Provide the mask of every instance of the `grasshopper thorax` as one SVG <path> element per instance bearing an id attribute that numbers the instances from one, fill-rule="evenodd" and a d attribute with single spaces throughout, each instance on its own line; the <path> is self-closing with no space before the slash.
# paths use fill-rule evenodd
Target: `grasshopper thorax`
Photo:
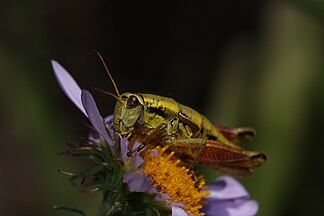
<path id="1" fill-rule="evenodd" d="M 134 126 L 143 122 L 144 102 L 143 98 L 138 94 L 130 93 L 124 93 L 119 96 L 119 98 L 116 103 L 112 123 L 113 121 L 113 128 L 118 132 L 123 135 L 127 135 L 128 134 L 133 130 Z"/>

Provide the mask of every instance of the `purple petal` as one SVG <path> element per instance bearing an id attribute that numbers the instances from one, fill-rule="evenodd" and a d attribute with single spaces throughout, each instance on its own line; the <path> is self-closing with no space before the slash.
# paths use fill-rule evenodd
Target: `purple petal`
<path id="1" fill-rule="evenodd" d="M 88 135 L 88 139 L 93 142 L 96 143 L 100 143 L 100 136 L 97 131 L 90 131 Z M 113 134 L 114 132 L 113 133 L 112 129 L 110 124 L 113 117 L 113 115 L 110 115 L 104 118 L 104 123 L 107 124 L 108 128 L 108 130 L 112 132 Z"/>
<path id="2" fill-rule="evenodd" d="M 100 141 L 100 136 L 97 131 L 95 131 L 91 130 L 88 135 L 88 139 L 90 142 L 100 144 L 101 140 Z"/>
<path id="3" fill-rule="evenodd" d="M 113 118 L 113 114 L 110 115 L 104 118 L 104 122 L 107 123 L 111 122 Z"/>
<path id="4" fill-rule="evenodd" d="M 157 158 L 159 154 L 157 150 L 155 149 L 153 149 L 149 151 L 149 154 L 152 154 L 156 156 Z"/>
<path id="5" fill-rule="evenodd" d="M 82 102 L 83 106 L 84 107 L 89 119 L 93 126 L 98 132 L 106 141 L 110 147 L 113 152 L 114 150 L 114 143 L 109 136 L 104 125 L 103 120 L 101 116 L 94 100 L 90 92 L 86 91 L 87 90 L 82 90 L 81 97 Z"/>
<path id="6" fill-rule="evenodd" d="M 132 167 L 132 171 L 138 170 L 137 169 L 144 161 L 142 157 L 140 156 L 139 152 L 134 152 L 131 157 L 128 157 L 127 154 L 128 150 L 129 151 L 128 147 L 129 143 L 129 141 L 123 138 L 119 135 L 120 136 L 120 140 L 121 156 L 122 160 L 127 163 L 131 163 Z M 134 145 L 137 145 L 138 142 L 136 141 Z"/>
<path id="7" fill-rule="evenodd" d="M 189 216 L 192 215 L 188 213 L 188 212 L 181 208 L 173 205 L 171 205 L 172 211 L 172 216 Z"/>
<path id="8" fill-rule="evenodd" d="M 133 148 L 138 148 L 136 147 L 140 146 L 141 143 L 137 141 L 135 141 Z M 141 150 L 142 152 L 145 148 Z"/>
<path id="9" fill-rule="evenodd" d="M 148 177 L 137 173 L 135 172 L 131 172 L 133 173 L 127 173 L 123 174 L 124 180 L 128 185 L 130 189 L 130 191 L 135 192 L 145 192 L 149 191 L 153 189 L 153 187 Z"/>
<path id="10" fill-rule="evenodd" d="M 252 216 L 256 215 L 257 212 L 259 207 L 258 208 L 258 203 L 254 200 L 250 200 L 245 198 L 241 198 L 241 199 L 228 200 L 222 201 L 218 201 L 220 202 L 214 201 L 215 202 L 210 201 L 208 204 L 203 207 L 202 212 L 203 212 L 208 216 Z"/>
<path id="11" fill-rule="evenodd" d="M 134 154 L 133 152 L 133 170 L 137 170 L 144 161 L 142 157 L 140 156 L 139 152 L 135 152 Z"/>
<path id="12" fill-rule="evenodd" d="M 140 166 L 144 161 L 142 157 L 140 156 L 140 152 L 142 151 L 145 149 L 143 149 L 139 152 L 137 152 L 137 151 L 133 153 L 133 170 L 135 170 L 139 168 Z M 137 141 L 135 141 L 134 146 L 134 148 L 137 148 L 141 143 Z"/>
<path id="13" fill-rule="evenodd" d="M 81 89 L 73 78 L 59 63 L 54 60 L 51 61 L 55 76 L 60 86 L 64 92 L 75 105 L 87 116 L 87 113 L 86 113 L 81 101 Z"/>
<path id="14" fill-rule="evenodd" d="M 128 157 L 127 154 L 129 150 L 129 148 L 128 150 L 129 141 L 124 138 L 120 135 L 119 134 L 120 139 L 121 157 L 124 162 L 127 161 L 131 161 L 132 166 L 132 170 L 134 171 L 138 169 L 140 165 L 144 162 L 143 158 L 141 157 L 139 152 L 134 152 L 131 157 Z M 137 141 L 135 141 L 134 146 L 135 149 L 137 147 L 141 144 Z"/>
<path id="15" fill-rule="evenodd" d="M 129 151 L 128 149 L 129 141 L 125 139 L 119 134 L 118 134 L 120 138 L 120 142 L 121 154 L 121 158 L 124 160 L 130 158 L 127 155 L 128 150 Z"/>
<path id="16" fill-rule="evenodd" d="M 209 185 L 207 190 L 211 192 L 210 196 L 209 196 L 205 198 L 210 199 L 222 200 L 227 199 L 244 198 L 248 198 L 249 194 L 246 190 L 238 181 L 233 178 L 229 176 L 222 176 L 218 178 L 213 182 L 213 183 Z"/>

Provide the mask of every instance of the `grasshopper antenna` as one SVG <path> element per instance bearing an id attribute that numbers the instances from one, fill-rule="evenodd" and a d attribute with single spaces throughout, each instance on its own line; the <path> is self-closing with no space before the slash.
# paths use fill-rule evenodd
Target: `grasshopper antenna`
<path id="1" fill-rule="evenodd" d="M 118 101 L 123 104 L 124 103 L 119 97 L 114 94 L 110 92 L 108 92 L 98 88 L 93 88 L 93 89 L 102 93 L 113 97 Z"/>
<path id="2" fill-rule="evenodd" d="M 109 71 L 107 66 L 103 58 L 99 52 L 95 49 L 93 50 L 96 52 L 104 66 L 105 69 L 108 74 L 111 81 L 113 85 L 117 95 L 119 98 L 120 94 L 119 91 L 112 76 Z"/>

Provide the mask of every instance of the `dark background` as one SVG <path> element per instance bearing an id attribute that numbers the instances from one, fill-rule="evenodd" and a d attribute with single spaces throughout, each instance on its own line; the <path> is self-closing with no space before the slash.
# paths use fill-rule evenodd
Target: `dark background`
<path id="1" fill-rule="evenodd" d="M 323 44 L 324 6 L 321 1 L 298 0 L 294 1 L 197 1 L 192 3 L 187 1 L 70 1 L 9 1 L 1 0 L 0 5 L 0 132 L 0 215 L 73 215 L 65 212 L 57 212 L 50 207 L 56 203 L 82 208 L 89 215 L 94 215 L 100 202 L 100 194 L 79 193 L 77 188 L 71 186 L 65 177 L 57 173 L 57 169 L 77 170 L 86 164 L 79 161 L 59 156 L 58 152 L 65 149 L 65 142 L 76 143 L 87 134 L 86 119 L 61 91 L 54 77 L 49 59 L 58 60 L 75 78 L 83 88 L 97 87 L 113 92 L 113 88 L 99 59 L 92 50 L 98 49 L 107 61 L 111 72 L 121 92 L 127 91 L 151 93 L 170 97 L 199 111 L 215 122 L 229 126 L 254 126 L 259 134 L 252 143 L 246 144 L 244 148 L 266 152 L 269 159 L 263 167 L 255 170 L 254 176 L 241 180 L 260 205 L 259 215 L 265 216 L 296 215 L 318 215 L 322 210 L 324 187 L 323 163 L 324 141 L 323 135 L 324 113 L 323 87 L 324 75 L 323 70 L 324 48 Z M 94 91 L 94 96 L 103 115 L 113 113 L 114 99 Z M 210 182 L 215 176 L 214 171 L 208 170 L 206 175 Z"/>

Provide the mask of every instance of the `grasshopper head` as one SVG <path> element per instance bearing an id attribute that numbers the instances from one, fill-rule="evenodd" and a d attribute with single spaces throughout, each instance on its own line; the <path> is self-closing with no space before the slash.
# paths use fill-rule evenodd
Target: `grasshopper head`
<path id="1" fill-rule="evenodd" d="M 112 122 L 113 122 L 113 127 L 115 130 L 123 135 L 126 135 L 130 133 L 136 124 L 140 124 L 143 120 L 144 103 L 143 99 L 139 94 L 129 93 L 123 93 L 119 98 L 115 106 L 114 114 Z"/>

